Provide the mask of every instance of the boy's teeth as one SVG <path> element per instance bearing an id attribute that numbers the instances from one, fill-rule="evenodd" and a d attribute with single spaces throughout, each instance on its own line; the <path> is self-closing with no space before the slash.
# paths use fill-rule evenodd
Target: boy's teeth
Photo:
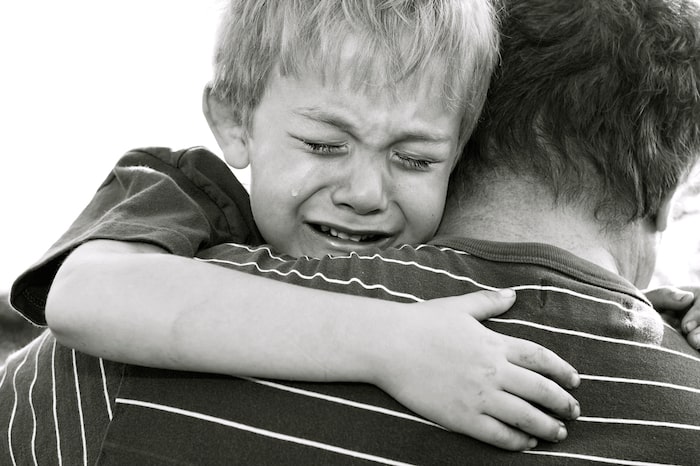
<path id="1" fill-rule="evenodd" d="M 361 242 L 372 235 L 352 235 L 344 232 L 338 231 L 333 228 L 327 226 L 321 225 L 320 227 L 322 232 L 328 233 L 332 236 L 337 237 L 344 240 L 348 240 L 356 242 Z"/>

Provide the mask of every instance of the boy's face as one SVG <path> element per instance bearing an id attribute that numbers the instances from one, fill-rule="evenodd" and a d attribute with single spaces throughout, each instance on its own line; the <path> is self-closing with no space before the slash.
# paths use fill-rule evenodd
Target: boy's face
<path id="1" fill-rule="evenodd" d="M 344 255 L 352 251 L 360 253 L 369 249 L 424 242 L 434 235 L 442 216 L 449 176 L 456 162 L 461 115 L 459 111 L 446 109 L 438 92 L 439 86 L 431 87 L 429 82 L 392 94 L 380 91 L 372 93 L 355 89 L 348 83 L 323 84 L 319 78 L 307 74 L 300 78 L 280 76 L 274 73 L 254 114 L 248 133 L 243 136 L 245 157 L 251 168 L 251 202 L 255 220 L 264 238 L 276 249 L 294 256 Z"/>

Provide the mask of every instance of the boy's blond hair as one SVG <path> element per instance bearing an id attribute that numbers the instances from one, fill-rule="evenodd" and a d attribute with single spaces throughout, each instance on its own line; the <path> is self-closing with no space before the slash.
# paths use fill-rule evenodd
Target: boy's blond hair
<path id="1" fill-rule="evenodd" d="M 431 79 L 430 85 L 442 85 L 444 105 L 464 111 L 459 142 L 464 143 L 471 133 L 481 110 L 497 55 L 498 36 L 494 12 L 490 0 L 232 0 L 223 18 L 216 47 L 213 91 L 220 100 L 230 103 L 232 114 L 237 122 L 249 127 L 252 114 L 263 95 L 271 72 L 277 69 L 282 76 L 297 76 L 301 73 L 312 73 L 324 80 L 349 82 L 364 92 L 394 93 L 398 84 L 413 86 Z"/>

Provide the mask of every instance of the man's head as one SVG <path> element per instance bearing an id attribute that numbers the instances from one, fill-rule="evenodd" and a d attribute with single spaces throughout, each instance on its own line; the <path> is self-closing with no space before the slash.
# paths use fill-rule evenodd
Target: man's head
<path id="1" fill-rule="evenodd" d="M 227 161 L 235 167 L 251 166 L 251 201 L 256 221 L 265 239 L 278 249 L 291 254 L 313 256 L 425 241 L 433 235 L 441 218 L 449 175 L 479 115 L 496 55 L 497 36 L 491 3 L 481 0 L 382 0 L 298 0 L 267 2 L 233 1 L 221 27 L 215 62 L 215 79 L 205 95 L 205 113 Z"/>
<path id="2" fill-rule="evenodd" d="M 501 64 L 494 75 L 483 117 L 469 152 L 454 175 L 456 194 L 464 196 L 476 195 L 490 179 L 517 178 L 545 190 L 553 205 L 571 207 L 586 213 L 605 232 L 618 232 L 632 225 L 645 225 L 650 233 L 663 230 L 671 196 L 700 153 L 700 16 L 697 3 L 692 0 L 506 0 L 502 22 Z"/>

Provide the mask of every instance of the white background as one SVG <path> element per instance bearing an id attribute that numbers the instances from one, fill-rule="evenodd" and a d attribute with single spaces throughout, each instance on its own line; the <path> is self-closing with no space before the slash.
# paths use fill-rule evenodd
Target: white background
<path id="1" fill-rule="evenodd" d="M 217 0 L 35 0 L 24 2 L 16 0 L 0 2 L 0 215 L 0 291 L 9 287 L 14 277 L 41 256 L 85 206 L 120 155 L 131 148 L 156 145 L 178 148 L 200 144 L 216 149 L 201 112 L 201 90 L 210 77 L 212 49 L 220 10 L 226 2 Z M 675 283 L 687 283 L 689 252 L 698 251 L 700 232 L 700 218 L 695 218 L 694 223 L 680 225 L 669 233 L 661 263 L 667 276 Z"/>
<path id="2" fill-rule="evenodd" d="M 211 0 L 62 0 L 0 1 L 0 201 L 0 290 L 8 289 L 15 276 L 36 260 L 65 230 L 86 204 L 120 156 L 129 149 L 144 146 L 169 146 L 177 149 L 199 144 L 216 149 L 201 111 L 201 91 L 210 78 L 212 51 L 220 10 L 226 2 Z"/>

